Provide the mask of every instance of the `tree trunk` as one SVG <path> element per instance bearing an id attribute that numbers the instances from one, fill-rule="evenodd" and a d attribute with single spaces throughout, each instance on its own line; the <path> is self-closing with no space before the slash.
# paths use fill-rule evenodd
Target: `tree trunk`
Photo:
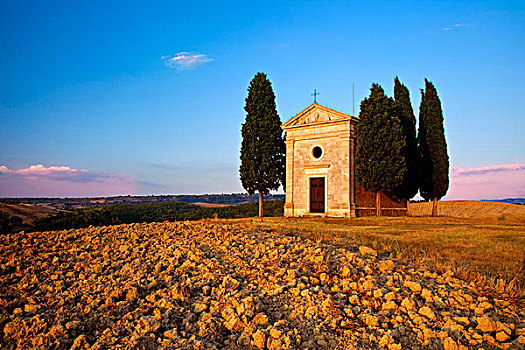
<path id="1" fill-rule="evenodd" d="M 259 191 L 259 217 L 263 217 L 263 195 L 261 191 Z"/>
<path id="2" fill-rule="evenodd" d="M 437 201 L 438 201 L 437 197 L 434 197 L 433 201 L 432 214 L 433 218 L 435 216 L 437 216 L 437 212 L 438 210 L 437 205 Z"/>
<path id="3" fill-rule="evenodd" d="M 376 216 L 381 216 L 381 204 L 380 191 L 376 192 Z"/>
<path id="4" fill-rule="evenodd" d="M 406 202 L 406 216 L 410 216 L 410 199 L 407 199 Z"/>

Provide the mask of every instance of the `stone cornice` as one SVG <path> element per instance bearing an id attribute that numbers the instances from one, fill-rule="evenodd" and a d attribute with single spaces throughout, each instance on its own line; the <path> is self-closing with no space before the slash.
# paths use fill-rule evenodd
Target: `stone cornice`
<path id="1" fill-rule="evenodd" d="M 329 124 L 349 122 L 357 123 L 359 117 L 349 115 L 321 105 L 313 103 L 280 126 L 285 130 L 287 129 L 313 126 L 317 126 L 325 124 Z M 296 121 L 314 109 L 317 109 L 324 112 L 328 113 L 329 116 L 333 116 L 338 119 L 328 121 L 324 120 L 319 122 L 311 122 L 307 124 L 293 125 Z"/>

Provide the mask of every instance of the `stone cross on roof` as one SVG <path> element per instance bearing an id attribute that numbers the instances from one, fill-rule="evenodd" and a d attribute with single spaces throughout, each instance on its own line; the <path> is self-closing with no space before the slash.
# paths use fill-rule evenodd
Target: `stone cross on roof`
<path id="1" fill-rule="evenodd" d="M 314 93 L 310 94 L 313 96 L 314 96 L 314 103 L 317 103 L 316 100 L 317 95 L 321 94 L 317 92 L 316 89 L 314 89 Z"/>

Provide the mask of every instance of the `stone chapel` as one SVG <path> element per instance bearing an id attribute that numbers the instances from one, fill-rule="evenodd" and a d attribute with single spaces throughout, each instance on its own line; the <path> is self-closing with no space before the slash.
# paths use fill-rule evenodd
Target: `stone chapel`
<path id="1" fill-rule="evenodd" d="M 362 189 L 360 185 L 355 182 L 354 172 L 355 168 L 354 157 L 356 144 L 354 129 L 360 118 L 336 111 L 315 102 L 281 125 L 286 134 L 286 198 L 284 210 L 284 215 L 289 217 L 304 216 L 321 216 L 350 217 L 370 215 L 375 211 L 375 195 Z M 405 205 L 403 201 L 397 201 L 381 194 L 385 214 L 398 215 L 404 215 Z"/>

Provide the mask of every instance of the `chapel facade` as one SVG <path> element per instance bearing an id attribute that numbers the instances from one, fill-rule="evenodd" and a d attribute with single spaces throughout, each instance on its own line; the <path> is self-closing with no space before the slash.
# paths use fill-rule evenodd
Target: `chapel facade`
<path id="1" fill-rule="evenodd" d="M 286 198 L 284 212 L 284 216 L 299 216 L 312 215 L 350 217 L 355 217 L 354 164 L 354 128 L 359 119 L 354 116 L 348 115 L 318 104 L 314 102 L 282 125 L 283 129 L 286 133 Z"/>
<path id="2" fill-rule="evenodd" d="M 288 217 L 309 216 L 320 216 L 349 217 L 375 215 L 375 194 L 364 190 L 355 180 L 355 152 L 356 148 L 355 127 L 360 118 L 336 111 L 315 102 L 281 125 L 286 134 L 286 197 L 284 209 L 284 215 Z M 386 215 L 398 216 L 406 214 L 406 205 L 404 201 L 396 200 L 382 194 L 382 209 Z"/>

